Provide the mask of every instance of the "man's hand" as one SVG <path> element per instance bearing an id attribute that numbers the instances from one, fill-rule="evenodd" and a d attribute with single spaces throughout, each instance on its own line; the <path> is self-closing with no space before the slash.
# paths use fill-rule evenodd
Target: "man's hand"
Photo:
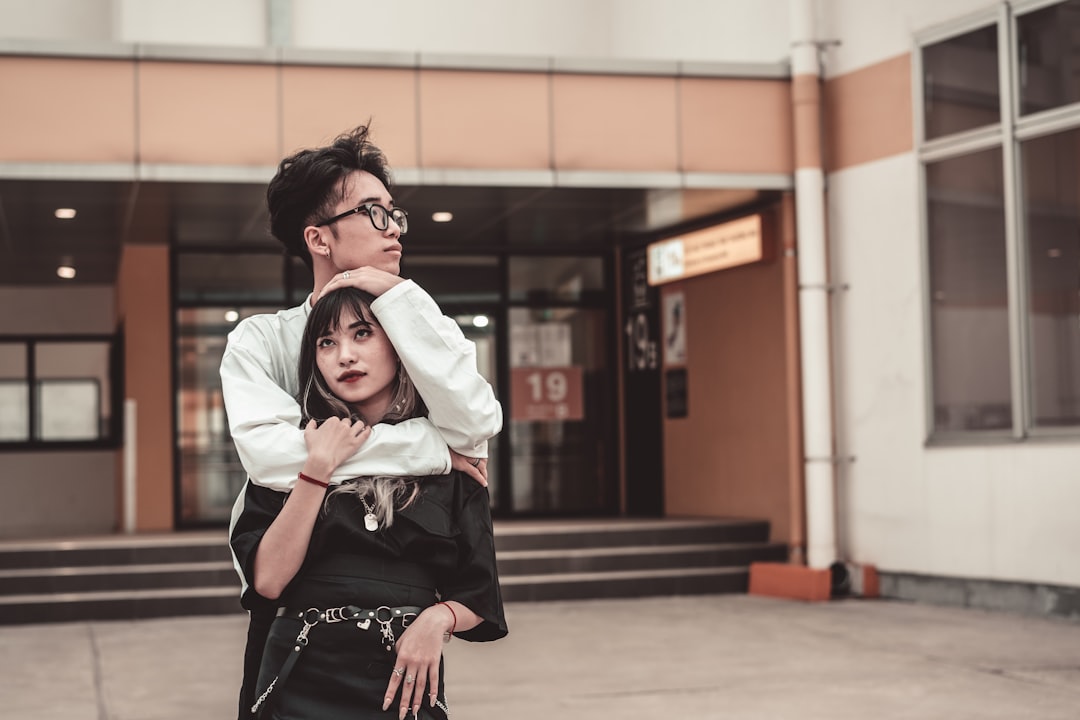
<path id="1" fill-rule="evenodd" d="M 397 275 L 370 266 L 366 266 L 334 275 L 324 286 L 315 300 L 316 302 L 329 292 L 346 287 L 354 287 L 367 292 L 377 297 L 404 280 Z"/>
<path id="2" fill-rule="evenodd" d="M 460 454 L 450 448 L 449 450 L 452 462 L 452 468 L 466 473 L 483 486 L 488 488 L 487 475 L 487 458 L 470 458 Z"/>

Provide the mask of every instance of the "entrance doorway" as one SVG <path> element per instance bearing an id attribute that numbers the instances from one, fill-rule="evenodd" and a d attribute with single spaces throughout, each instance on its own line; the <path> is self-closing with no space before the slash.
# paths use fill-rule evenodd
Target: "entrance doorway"
<path id="1" fill-rule="evenodd" d="M 504 431 L 489 443 L 489 482 L 493 512 L 497 517 L 606 515 L 618 513 L 615 382 L 609 348 L 613 346 L 612 312 L 606 259 L 602 256 L 425 255 L 421 251 L 409 256 L 402 273 L 424 287 L 475 345 L 478 370 L 492 385 L 504 409 Z M 218 371 L 227 336 L 237 320 L 255 312 L 271 312 L 302 301 L 311 280 L 292 279 L 277 306 L 263 305 L 264 297 L 254 294 L 245 305 L 242 288 L 230 287 L 231 299 L 191 290 L 199 284 L 192 260 L 179 253 L 178 263 L 189 270 L 180 273 L 176 316 L 177 398 L 177 526 L 185 527 L 226 524 L 233 502 L 246 477 L 233 448 L 225 418 Z M 299 272 L 287 259 L 284 266 L 266 275 L 291 278 Z"/>

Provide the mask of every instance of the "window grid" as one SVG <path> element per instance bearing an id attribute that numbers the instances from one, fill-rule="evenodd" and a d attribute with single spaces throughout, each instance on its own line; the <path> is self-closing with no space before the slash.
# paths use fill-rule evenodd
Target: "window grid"
<path id="1" fill-rule="evenodd" d="M 1080 433 L 1080 425 L 1065 427 L 1034 427 L 1031 333 L 1028 320 L 1030 292 L 1026 211 L 1021 173 L 1021 144 L 1026 141 L 1080 128 L 1080 102 L 1021 116 L 1019 87 L 1020 65 L 1018 21 L 1026 14 L 1065 3 L 1061 0 L 1024 0 L 997 5 L 992 15 L 988 9 L 917 36 L 913 64 L 914 112 L 916 116 L 916 143 L 920 167 L 918 192 L 920 197 L 924 287 L 924 326 L 927 334 L 925 364 L 928 380 L 925 406 L 928 435 L 932 441 L 1000 439 L 1002 433 L 971 430 L 941 432 L 936 425 L 933 369 L 931 273 L 927 173 L 928 165 L 1000 146 L 1002 151 L 1007 264 L 1010 374 L 1012 406 L 1012 440 L 1043 436 L 1074 436 Z M 923 50 L 930 45 L 945 41 L 995 24 L 998 35 L 998 70 L 1000 90 L 999 122 L 927 140 Z"/>
<path id="2" fill-rule="evenodd" d="M 21 376 L 5 372 L 5 383 L 25 386 L 25 437 L 0 437 L 0 452 L 33 450 L 47 448 L 51 450 L 119 447 L 121 432 L 121 413 L 118 409 L 121 396 L 118 355 L 121 344 L 120 335 L 61 335 L 57 336 L 0 336 L 0 344 L 13 347 L 21 347 L 26 356 Z M 97 431 L 94 438 L 73 439 L 57 436 L 53 440 L 41 436 L 53 432 L 42 425 L 43 417 L 42 394 L 64 385 L 75 387 L 95 380 L 104 380 L 108 383 L 103 393 L 99 383 L 97 397 Z M 97 345 L 105 348 L 105 375 L 67 376 L 62 377 L 53 372 L 39 373 L 39 346 L 71 346 L 80 344 Z M 71 370 L 77 373 L 81 369 L 74 363 Z M 55 413 L 56 408 L 49 408 L 50 412 Z M 102 412 L 103 408 L 108 410 L 107 414 Z"/>

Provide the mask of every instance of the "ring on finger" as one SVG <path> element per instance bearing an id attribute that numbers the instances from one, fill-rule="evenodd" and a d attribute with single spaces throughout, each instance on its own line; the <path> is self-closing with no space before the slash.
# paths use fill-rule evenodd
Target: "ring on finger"
<path id="1" fill-rule="evenodd" d="M 344 273 L 343 271 L 342 277 L 344 280 L 348 280 L 350 276 L 349 271 L 345 271 Z"/>
<path id="2" fill-rule="evenodd" d="M 474 460 L 470 461 L 470 464 L 475 467 L 478 467 L 481 462 L 482 458 L 475 458 Z"/>
<path id="3" fill-rule="evenodd" d="M 414 682 L 415 678 L 414 676 L 410 674 L 405 676 L 405 682 L 406 684 L 410 684 Z"/>
<path id="4" fill-rule="evenodd" d="M 391 671 L 396 675 L 400 677 L 400 676 L 404 675 L 405 672 L 404 668 L 396 667 Z"/>

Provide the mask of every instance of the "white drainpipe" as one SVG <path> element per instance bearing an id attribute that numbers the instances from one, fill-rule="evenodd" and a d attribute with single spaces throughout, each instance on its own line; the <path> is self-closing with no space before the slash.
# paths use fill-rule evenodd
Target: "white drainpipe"
<path id="1" fill-rule="evenodd" d="M 789 0 L 794 123 L 796 232 L 797 236 L 803 439 L 806 515 L 807 563 L 812 568 L 826 568 L 837 560 L 835 493 L 835 471 L 833 437 L 829 314 L 830 292 L 825 231 L 824 175 L 821 157 L 820 39 L 816 31 L 816 0 Z"/>

